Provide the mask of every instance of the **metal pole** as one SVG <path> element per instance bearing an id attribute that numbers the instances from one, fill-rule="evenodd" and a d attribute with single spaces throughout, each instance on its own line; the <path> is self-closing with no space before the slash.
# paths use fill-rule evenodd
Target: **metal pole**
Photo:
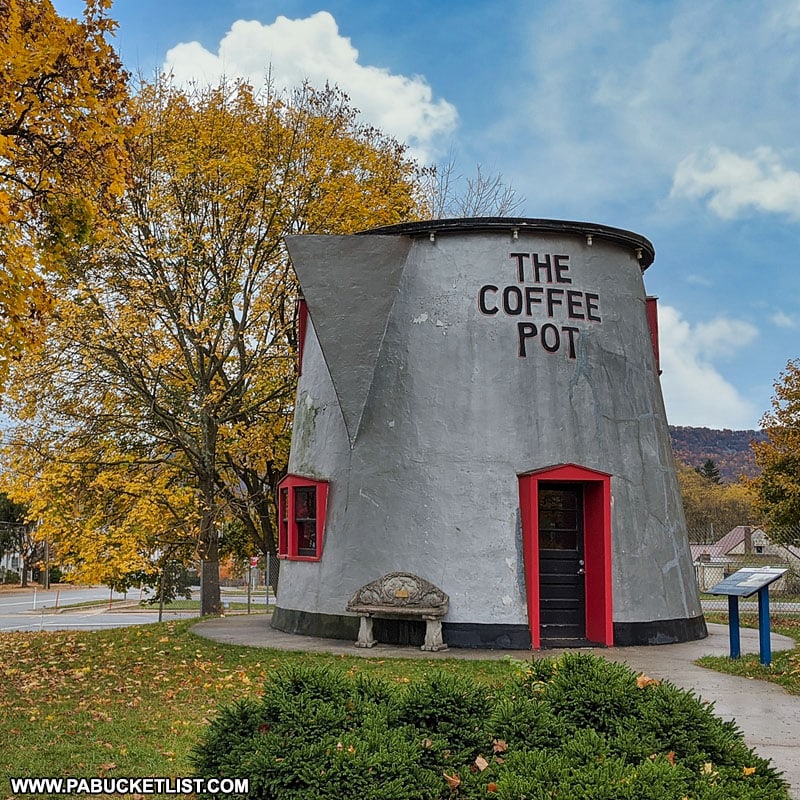
<path id="1" fill-rule="evenodd" d="M 251 595 L 252 573 L 252 566 L 250 566 L 248 570 L 247 587 L 247 613 L 250 614 L 251 612 Z"/>
<path id="2" fill-rule="evenodd" d="M 50 560 L 49 543 L 49 539 L 46 539 L 44 544 L 45 548 L 45 567 L 44 584 L 44 588 L 48 590 L 50 589 Z"/>
<path id="3" fill-rule="evenodd" d="M 731 659 L 740 658 L 740 640 L 739 611 L 738 596 L 734 595 L 728 595 L 729 627 L 730 653 Z"/>
<path id="4" fill-rule="evenodd" d="M 271 583 L 270 578 L 270 574 L 271 556 L 270 552 L 266 552 L 266 567 L 265 586 L 266 606 L 267 612 L 269 609 L 269 600 Z"/>
<path id="5" fill-rule="evenodd" d="M 761 664 L 767 666 L 771 664 L 770 618 L 769 611 L 769 604 L 768 587 L 765 586 L 759 590 L 758 595 L 759 629 L 760 659 Z"/>

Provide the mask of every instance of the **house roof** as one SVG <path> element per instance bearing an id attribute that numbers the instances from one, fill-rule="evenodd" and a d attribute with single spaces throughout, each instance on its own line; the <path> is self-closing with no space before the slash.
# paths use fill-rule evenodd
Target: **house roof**
<path id="1" fill-rule="evenodd" d="M 712 561 L 721 562 L 726 561 L 726 557 L 735 548 L 744 542 L 747 533 L 752 534 L 759 531 L 768 537 L 761 528 L 750 526 L 736 526 L 713 544 L 691 544 L 690 548 L 693 561 L 699 561 L 704 555 Z M 786 552 L 786 557 L 800 561 L 800 547 L 793 545 L 775 545 Z"/>
<path id="2" fill-rule="evenodd" d="M 721 550 L 717 544 L 692 544 L 690 547 L 692 559 L 694 561 L 700 560 L 702 556 L 710 557 L 710 561 L 728 561 L 725 557 L 725 553 Z"/>
<path id="3" fill-rule="evenodd" d="M 754 529 L 748 526 L 736 526 L 716 542 L 714 546 L 718 548 L 721 554 L 726 554 L 744 542 L 747 533 L 751 533 Z"/>
<path id="4" fill-rule="evenodd" d="M 732 529 L 713 544 L 698 544 L 690 546 L 693 560 L 698 560 L 704 553 L 714 559 L 722 559 L 734 549 L 743 543 L 747 534 L 750 534 L 761 529 L 755 527 L 754 526 L 737 526 Z"/>

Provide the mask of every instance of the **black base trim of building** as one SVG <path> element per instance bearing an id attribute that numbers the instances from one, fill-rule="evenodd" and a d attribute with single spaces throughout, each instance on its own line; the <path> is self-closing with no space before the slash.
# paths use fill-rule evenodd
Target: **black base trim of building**
<path id="1" fill-rule="evenodd" d="M 454 623 L 442 622 L 443 639 L 450 647 L 484 649 L 530 650 L 532 645 L 528 625 L 500 624 Z M 614 623 L 614 645 L 621 646 L 667 644 L 702 639 L 708 635 L 704 616 L 694 618 L 627 623 Z M 276 607 L 272 616 L 271 627 L 284 632 L 315 637 L 356 641 L 358 637 L 359 617 L 322 614 Z M 420 646 L 424 642 L 425 622 L 420 620 L 385 619 L 375 618 L 372 632 L 379 643 Z M 542 642 L 543 647 L 567 646 L 562 640 L 557 643 Z M 598 646 L 581 640 L 574 643 L 575 647 Z"/>
<path id="2" fill-rule="evenodd" d="M 615 646 L 629 646 L 669 644 L 703 639 L 708 636 L 707 626 L 703 615 L 693 618 L 683 619 L 661 620 L 645 622 L 615 622 L 613 626 Z"/>
<path id="3" fill-rule="evenodd" d="M 342 615 L 329 615 L 276 607 L 272 613 L 271 627 L 287 633 L 324 638 L 357 640 L 359 627 L 359 618 Z"/>
<path id="4" fill-rule="evenodd" d="M 443 639 L 450 647 L 490 649 L 512 649 L 529 650 L 531 646 L 530 631 L 526 625 L 457 623 L 443 622 Z M 360 618 L 351 616 L 322 614 L 276 607 L 272 616 L 271 626 L 275 629 L 294 634 L 334 639 L 357 640 Z M 373 634 L 379 643 L 420 646 L 424 643 L 425 631 L 425 622 L 420 620 L 386 619 L 375 618 L 373 622 Z"/>
<path id="5" fill-rule="evenodd" d="M 443 622 L 443 639 L 449 646 L 461 648 L 530 650 L 532 646 L 530 631 L 528 625 L 501 624 L 453 623 Z"/>

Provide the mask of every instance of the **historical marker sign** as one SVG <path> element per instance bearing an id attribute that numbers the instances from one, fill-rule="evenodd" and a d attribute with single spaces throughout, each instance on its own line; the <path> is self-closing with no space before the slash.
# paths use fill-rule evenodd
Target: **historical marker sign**
<path id="1" fill-rule="evenodd" d="M 748 597 L 776 581 L 788 570 L 784 568 L 762 567 L 748 567 L 739 570 L 711 588 L 707 590 L 710 594 Z"/>

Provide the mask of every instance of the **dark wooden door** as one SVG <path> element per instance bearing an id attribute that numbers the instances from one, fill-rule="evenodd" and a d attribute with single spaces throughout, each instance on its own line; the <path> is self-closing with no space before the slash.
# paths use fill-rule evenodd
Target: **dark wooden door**
<path id="1" fill-rule="evenodd" d="M 552 647 L 585 639 L 585 576 L 582 486 L 575 484 L 540 484 L 538 495 L 539 531 L 540 634 L 543 645 Z"/>

